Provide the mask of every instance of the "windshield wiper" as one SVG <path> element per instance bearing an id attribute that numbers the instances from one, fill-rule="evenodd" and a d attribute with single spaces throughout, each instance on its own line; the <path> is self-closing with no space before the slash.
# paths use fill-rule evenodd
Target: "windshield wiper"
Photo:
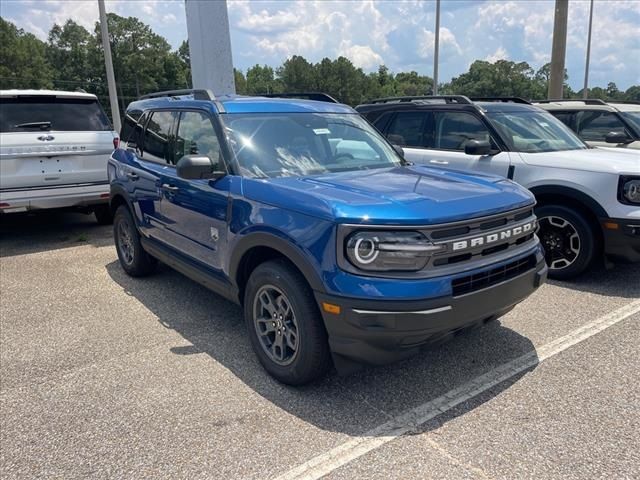
<path id="1" fill-rule="evenodd" d="M 30 122 L 18 124 L 13 126 L 13 128 L 38 128 L 42 130 L 48 129 L 52 126 L 50 121 L 43 121 L 41 122 Z"/>

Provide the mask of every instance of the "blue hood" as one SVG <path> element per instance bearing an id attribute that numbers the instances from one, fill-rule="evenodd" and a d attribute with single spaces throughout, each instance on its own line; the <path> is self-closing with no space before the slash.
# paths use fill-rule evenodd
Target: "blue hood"
<path id="1" fill-rule="evenodd" d="M 243 191 L 245 196 L 256 201 L 342 223 L 424 225 L 448 222 L 489 215 L 533 204 L 535 199 L 529 191 L 501 177 L 421 166 L 383 169 L 354 171 L 304 177 L 289 177 L 266 179 L 243 179 Z"/>

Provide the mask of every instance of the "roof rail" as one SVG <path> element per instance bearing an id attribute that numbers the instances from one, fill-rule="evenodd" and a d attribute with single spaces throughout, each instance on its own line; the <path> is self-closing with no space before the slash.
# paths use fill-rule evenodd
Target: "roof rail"
<path id="1" fill-rule="evenodd" d="M 319 92 L 297 92 L 293 93 L 288 92 L 284 93 L 280 93 L 262 94 L 261 96 L 269 98 L 289 98 L 310 100 L 326 102 L 331 103 L 339 103 L 336 99 L 329 95 L 325 93 Z"/>
<path id="2" fill-rule="evenodd" d="M 640 101 L 628 100 L 609 100 L 608 103 L 628 104 L 638 105 L 640 105 Z"/>
<path id="3" fill-rule="evenodd" d="M 520 97 L 514 96 L 502 96 L 498 97 L 470 97 L 472 101 L 495 102 L 513 103 L 526 104 L 532 104 L 528 101 Z"/>
<path id="4" fill-rule="evenodd" d="M 369 104 L 392 103 L 397 103 L 412 102 L 416 100 L 444 100 L 445 103 L 469 104 L 473 103 L 469 98 L 463 95 L 428 95 L 424 96 L 407 96 L 387 97 L 374 99 L 369 102 Z"/>
<path id="5" fill-rule="evenodd" d="M 182 89 L 178 90 L 171 90 L 152 93 L 141 96 L 140 100 L 146 99 L 166 97 L 174 97 L 186 95 L 193 95 L 195 100 L 204 100 L 215 101 L 216 98 L 212 91 L 208 89 Z"/>
<path id="6" fill-rule="evenodd" d="M 600 99 L 547 99 L 543 100 L 536 100 L 535 103 L 554 103 L 575 102 L 582 102 L 586 105 L 606 105 L 606 102 Z"/>

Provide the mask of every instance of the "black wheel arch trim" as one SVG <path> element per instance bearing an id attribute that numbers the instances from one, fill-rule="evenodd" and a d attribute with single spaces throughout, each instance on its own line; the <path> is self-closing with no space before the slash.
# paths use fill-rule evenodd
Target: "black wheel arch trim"
<path id="1" fill-rule="evenodd" d="M 133 215 L 134 210 L 133 206 L 129 198 L 128 192 L 126 190 L 123 186 L 116 184 L 110 184 L 110 194 L 109 205 L 115 215 L 115 211 L 113 211 L 114 201 L 117 197 L 122 197 Z"/>
<path id="2" fill-rule="evenodd" d="M 530 188 L 530 190 L 536 197 L 544 195 L 560 195 L 568 197 L 582 204 L 593 212 L 594 215 L 598 218 L 608 218 L 609 216 L 604 208 L 595 200 L 590 196 L 576 189 L 567 186 L 549 185 L 543 185 Z M 543 206 L 543 204 L 538 201 L 538 207 Z"/>
<path id="3" fill-rule="evenodd" d="M 237 281 L 239 268 L 244 255 L 250 250 L 255 247 L 267 247 L 279 252 L 294 264 L 294 265 L 303 275 L 313 290 L 321 292 L 326 292 L 323 283 L 319 275 L 304 254 L 290 242 L 283 238 L 271 233 L 263 232 L 256 232 L 248 234 L 238 241 L 232 252 L 229 264 L 229 277 L 234 286 L 238 289 Z"/>

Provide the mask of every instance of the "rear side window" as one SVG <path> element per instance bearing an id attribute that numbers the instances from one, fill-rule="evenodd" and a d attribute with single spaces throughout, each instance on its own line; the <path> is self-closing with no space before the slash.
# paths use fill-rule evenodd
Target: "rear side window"
<path id="1" fill-rule="evenodd" d="M 423 112 L 399 112 L 392 121 L 387 131 L 386 135 L 391 143 L 403 146 L 416 147 L 426 147 L 425 128 L 427 113 Z"/>
<path id="2" fill-rule="evenodd" d="M 490 135 L 488 130 L 480 120 L 471 114 L 460 112 L 440 112 L 436 113 L 435 144 L 436 149 L 464 151 L 466 143 L 470 140 L 479 140 L 490 141 Z"/>
<path id="3" fill-rule="evenodd" d="M 0 132 L 52 131 L 111 131 L 111 125 L 105 113 L 96 99 L 90 99 L 60 98 L 52 96 L 38 96 L 26 97 L 4 98 L 0 99 Z"/>
<path id="4" fill-rule="evenodd" d="M 559 112 L 551 111 L 550 113 L 555 117 L 566 125 L 570 128 L 574 129 L 572 118 L 573 120 L 574 113 L 568 112 Z"/>
<path id="5" fill-rule="evenodd" d="M 625 133 L 625 129 L 623 123 L 614 113 L 603 111 L 582 111 L 577 114 L 576 122 L 577 124 L 577 133 L 584 141 L 600 141 L 604 142 L 607 134 L 613 132 L 620 132 Z"/>
<path id="6" fill-rule="evenodd" d="M 142 115 L 142 111 L 127 111 L 124 116 L 122 124 L 122 128 L 120 134 L 120 140 L 123 142 L 132 142 L 133 144 L 137 143 L 135 137 L 136 127 L 137 127 Z"/>
<path id="7" fill-rule="evenodd" d="M 144 152 L 143 157 L 147 160 L 159 163 L 167 163 L 171 164 L 175 163 L 172 147 L 173 141 L 172 134 L 174 121 L 177 113 L 169 111 L 157 111 L 152 113 L 147 125 L 144 137 L 144 143 L 143 148 Z"/>

